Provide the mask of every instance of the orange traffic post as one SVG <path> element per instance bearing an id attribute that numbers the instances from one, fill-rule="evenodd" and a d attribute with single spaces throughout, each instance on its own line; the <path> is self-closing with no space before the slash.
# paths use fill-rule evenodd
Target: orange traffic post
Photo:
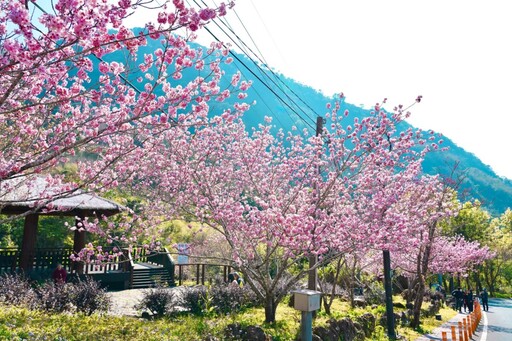
<path id="1" fill-rule="evenodd" d="M 457 341 L 456 334 L 456 328 L 453 324 L 451 327 L 451 333 L 452 341 Z"/>
<path id="2" fill-rule="evenodd" d="M 473 313 L 471 314 L 472 328 L 472 333 L 473 335 L 476 331 L 477 325 L 477 318 L 475 313 Z"/>
<path id="3" fill-rule="evenodd" d="M 463 319 L 463 329 L 464 341 L 469 341 L 468 333 L 467 328 L 467 320 L 465 316 Z"/>
<path id="4" fill-rule="evenodd" d="M 447 332 L 443 331 L 442 332 L 442 341 L 448 341 L 447 338 Z"/>
<path id="5" fill-rule="evenodd" d="M 464 341 L 463 336 L 462 322 L 460 320 L 458 323 L 459 337 L 459 341 Z"/>
<path id="6" fill-rule="evenodd" d="M 471 340 L 471 337 L 473 337 L 473 318 L 470 313 L 468 316 L 468 336 Z"/>

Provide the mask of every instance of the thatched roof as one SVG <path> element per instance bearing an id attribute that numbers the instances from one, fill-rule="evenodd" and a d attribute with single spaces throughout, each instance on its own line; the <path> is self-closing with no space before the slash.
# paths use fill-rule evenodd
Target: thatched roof
<path id="1" fill-rule="evenodd" d="M 113 201 L 79 190 L 74 190 L 69 184 L 63 183 L 50 177 L 38 176 L 24 176 L 16 178 L 0 181 L 0 213 L 5 214 L 20 214 L 34 210 L 39 214 L 50 215 L 85 216 L 99 216 L 104 215 L 109 216 L 120 212 L 127 209 L 125 207 Z"/>

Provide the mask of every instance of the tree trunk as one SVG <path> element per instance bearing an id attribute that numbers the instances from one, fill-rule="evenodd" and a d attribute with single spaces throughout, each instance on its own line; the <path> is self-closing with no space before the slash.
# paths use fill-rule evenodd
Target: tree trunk
<path id="1" fill-rule="evenodd" d="M 326 313 L 327 315 L 331 315 L 331 307 L 334 300 L 336 296 L 336 286 L 339 280 L 342 264 L 344 264 L 345 262 L 342 263 L 342 259 L 340 256 L 336 264 L 336 272 L 332 281 L 333 286 L 330 294 L 328 295 L 324 293 L 322 296 L 323 305 Z"/>
<path id="2" fill-rule="evenodd" d="M 445 287 L 446 289 L 447 287 L 447 292 L 450 293 L 454 291 L 454 284 L 453 275 L 450 275 L 448 282 L 447 286 L 446 284 Z"/>
<path id="3" fill-rule="evenodd" d="M 413 315 L 413 319 L 411 322 L 411 327 L 416 328 L 418 328 L 420 324 L 421 310 L 421 308 L 423 303 L 423 299 L 425 291 L 425 283 L 424 279 L 422 275 L 420 275 L 418 279 L 416 296 L 414 302 Z"/>
<path id="4" fill-rule="evenodd" d="M 321 299 L 322 299 L 324 309 L 326 314 L 330 316 L 331 314 L 331 306 L 333 301 L 326 297 L 331 295 L 322 295 Z"/>
<path id="5" fill-rule="evenodd" d="M 407 281 L 407 290 L 406 299 L 406 303 L 411 303 L 413 300 L 415 296 L 414 297 L 414 292 L 416 283 L 416 279 L 408 278 Z"/>
<path id="6" fill-rule="evenodd" d="M 416 295 L 414 303 L 413 312 L 413 319 L 411 322 L 411 326 L 414 328 L 418 328 L 420 324 L 421 308 L 423 303 L 423 299 L 425 291 L 425 277 L 428 272 L 428 268 L 431 252 L 431 242 L 425 246 L 426 247 L 421 249 L 418 255 L 417 262 L 417 288 Z M 430 240 L 432 240 L 433 231 L 430 231 Z"/>
<path id="7" fill-rule="evenodd" d="M 476 293 L 478 293 L 482 291 L 482 286 L 480 278 L 480 272 L 478 269 L 474 271 L 474 277 L 476 288 Z"/>
<path id="8" fill-rule="evenodd" d="M 271 298 L 267 298 L 265 306 L 265 322 L 267 323 L 271 323 L 275 322 L 276 313 L 277 303 Z"/>
<path id="9" fill-rule="evenodd" d="M 469 274 L 465 279 L 466 283 L 466 288 L 469 290 L 471 287 L 471 282 Z"/>

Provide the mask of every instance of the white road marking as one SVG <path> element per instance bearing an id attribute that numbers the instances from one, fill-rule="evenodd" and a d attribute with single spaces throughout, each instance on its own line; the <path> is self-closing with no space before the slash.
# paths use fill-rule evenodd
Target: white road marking
<path id="1" fill-rule="evenodd" d="M 487 316 L 485 311 L 482 311 L 483 319 L 483 328 L 481 336 L 480 341 L 486 341 L 487 339 L 488 321 Z"/>

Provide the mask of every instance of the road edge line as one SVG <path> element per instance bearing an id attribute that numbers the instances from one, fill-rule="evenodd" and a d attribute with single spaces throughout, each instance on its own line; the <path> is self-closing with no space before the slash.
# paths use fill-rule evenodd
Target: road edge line
<path id="1" fill-rule="evenodd" d="M 482 311 L 483 319 L 483 328 L 481 336 L 480 341 L 485 341 L 487 340 L 488 322 L 487 315 L 485 311 Z"/>

